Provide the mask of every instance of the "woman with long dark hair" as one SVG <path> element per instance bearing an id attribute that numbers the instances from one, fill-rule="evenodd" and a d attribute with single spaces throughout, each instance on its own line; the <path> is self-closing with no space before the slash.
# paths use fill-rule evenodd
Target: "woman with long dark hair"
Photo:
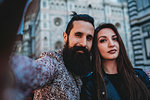
<path id="1" fill-rule="evenodd" d="M 150 83 L 148 78 L 146 74 L 140 69 L 134 69 L 128 57 L 122 40 L 116 28 L 113 24 L 107 23 L 103 23 L 105 24 L 101 24 L 96 28 L 95 32 L 93 48 L 93 58 L 94 72 L 92 75 L 88 76 L 88 79 L 86 79 L 85 83 L 82 88 L 81 99 L 92 100 L 150 100 L 150 93 L 148 89 L 149 88 L 150 90 Z"/>

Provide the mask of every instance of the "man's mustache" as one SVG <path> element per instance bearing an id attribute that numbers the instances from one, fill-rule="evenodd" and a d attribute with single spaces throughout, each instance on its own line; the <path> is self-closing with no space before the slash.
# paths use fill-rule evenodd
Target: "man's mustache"
<path id="1" fill-rule="evenodd" d="M 73 47 L 72 48 L 72 49 L 74 52 L 79 51 L 83 51 L 84 53 L 88 53 L 88 49 L 85 47 L 79 46 L 75 46 Z"/>

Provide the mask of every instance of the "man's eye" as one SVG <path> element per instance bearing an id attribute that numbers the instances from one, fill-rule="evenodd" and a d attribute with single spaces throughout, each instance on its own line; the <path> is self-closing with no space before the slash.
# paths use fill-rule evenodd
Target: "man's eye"
<path id="1" fill-rule="evenodd" d="M 76 33 L 75 36 L 80 37 L 83 35 L 80 33 Z"/>
<path id="2" fill-rule="evenodd" d="M 88 36 L 87 39 L 89 41 L 93 39 L 93 37 L 92 36 Z"/>
<path id="3" fill-rule="evenodd" d="M 105 39 L 101 39 L 100 42 L 101 43 L 106 42 L 104 41 L 108 41 Z"/>

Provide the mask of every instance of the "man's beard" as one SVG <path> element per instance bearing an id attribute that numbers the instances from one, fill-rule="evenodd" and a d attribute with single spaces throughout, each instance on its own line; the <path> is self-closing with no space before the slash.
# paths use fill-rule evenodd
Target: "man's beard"
<path id="1" fill-rule="evenodd" d="M 90 71 L 91 73 L 91 67 L 90 56 L 90 52 L 84 47 L 79 46 L 75 46 L 71 48 L 68 47 L 68 44 L 66 44 L 63 50 L 63 58 L 65 66 L 66 66 L 67 70 L 76 75 L 82 76 L 88 74 Z M 82 53 L 80 53 L 76 51 L 80 51 L 79 50 L 84 52 Z"/>

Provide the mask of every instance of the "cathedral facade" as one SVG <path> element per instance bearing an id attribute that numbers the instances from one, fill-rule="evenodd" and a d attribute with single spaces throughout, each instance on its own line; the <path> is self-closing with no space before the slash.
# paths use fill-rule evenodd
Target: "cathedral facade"
<path id="1" fill-rule="evenodd" d="M 150 0 L 128 0 L 129 15 L 129 19 L 131 28 L 131 38 L 133 50 L 135 66 L 138 67 L 145 69 L 149 69 L 149 76 L 150 74 Z"/>
<path id="2" fill-rule="evenodd" d="M 71 17 L 70 15 L 73 10 L 79 14 L 88 14 L 94 17 L 95 21 L 95 27 L 102 23 L 106 22 L 107 23 L 113 23 L 117 28 L 122 38 L 126 48 L 127 49 L 130 60 L 132 61 L 133 56 L 132 55 L 132 49 L 130 31 L 130 27 L 129 23 L 127 3 L 122 1 L 120 2 L 117 0 L 40 0 L 36 14 L 34 20 L 32 20 L 32 24 L 27 21 L 25 26 L 29 26 L 30 23 L 32 26 L 32 34 L 34 34 L 34 49 L 35 57 L 39 57 L 40 54 L 45 51 L 52 50 L 56 50 L 62 48 L 63 48 L 64 44 L 63 37 L 63 32 L 64 32 Z"/>

